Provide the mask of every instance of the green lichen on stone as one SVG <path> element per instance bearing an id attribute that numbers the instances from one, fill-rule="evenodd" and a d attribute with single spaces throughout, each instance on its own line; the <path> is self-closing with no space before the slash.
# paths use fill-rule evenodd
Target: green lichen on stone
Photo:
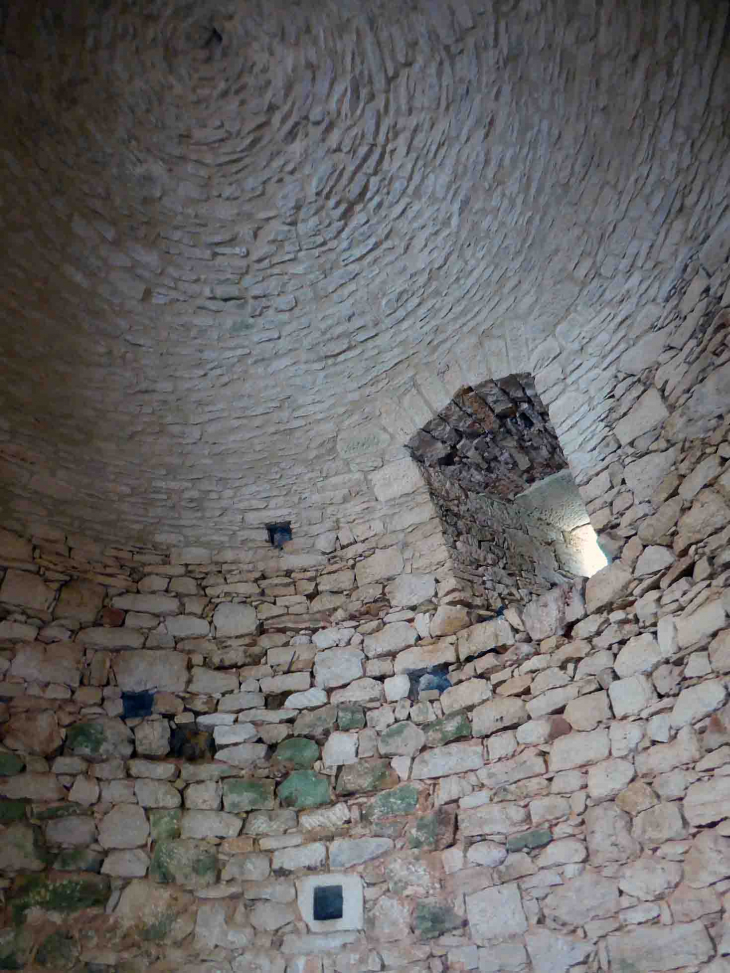
<path id="1" fill-rule="evenodd" d="M 69 934 L 58 931 L 47 936 L 41 944 L 36 954 L 36 960 L 39 965 L 55 971 L 65 971 L 72 970 L 76 963 L 79 954 L 75 939 Z"/>
<path id="2" fill-rule="evenodd" d="M 462 712 L 441 718 L 423 727 L 426 737 L 426 745 L 432 747 L 438 747 L 457 740 L 471 737 L 471 725 L 466 714 Z"/>
<path id="3" fill-rule="evenodd" d="M 283 766 L 298 769 L 310 769 L 319 758 L 320 753 L 318 745 L 312 740 L 305 737 L 291 737 L 281 742 L 275 751 L 274 760 Z"/>
<path id="4" fill-rule="evenodd" d="M 105 738 L 104 730 L 102 726 L 96 723 L 79 723 L 71 726 L 67 729 L 66 740 L 66 750 L 79 755 L 96 755 L 100 754 Z"/>
<path id="5" fill-rule="evenodd" d="M 13 776 L 21 772 L 25 764 L 23 759 L 14 753 L 6 752 L 0 752 L 0 776 Z"/>
<path id="6" fill-rule="evenodd" d="M 338 708 L 338 716 L 337 714 L 338 728 L 343 731 L 346 731 L 365 728 L 366 722 L 364 710 L 362 706 L 348 705 L 343 705 Z"/>
<path id="7" fill-rule="evenodd" d="M 283 805 L 300 810 L 328 804 L 331 802 L 329 779 L 310 770 L 293 771 L 278 788 L 278 796 Z"/>
<path id="8" fill-rule="evenodd" d="M 147 925 L 142 926 L 139 930 L 140 938 L 145 941 L 159 942 L 165 939 L 172 929 L 176 920 L 174 913 L 166 913 L 158 919 Z"/>
<path id="9" fill-rule="evenodd" d="M 408 836 L 409 846 L 414 849 L 441 850 L 448 847 L 453 843 L 456 825 L 456 813 L 454 807 L 440 807 L 435 811 L 419 818 Z"/>
<path id="10" fill-rule="evenodd" d="M 382 818 L 393 816 L 407 815 L 414 812 L 418 804 L 419 791 L 412 785 L 407 784 L 382 793 L 372 800 L 365 810 L 365 818 L 371 821 L 377 821 Z"/>
<path id="11" fill-rule="evenodd" d="M 103 854 L 88 848 L 68 848 L 61 851 L 53 863 L 54 870 L 63 871 L 86 871 L 99 874 L 104 858 Z"/>
<path id="12" fill-rule="evenodd" d="M 153 841 L 159 841 L 176 838 L 180 837 L 180 824 L 182 816 L 182 809 L 176 808 L 174 809 L 151 809 L 148 811 L 151 837 Z"/>
<path id="13" fill-rule="evenodd" d="M 157 842 L 150 866 L 150 877 L 155 881 L 165 884 L 172 883 L 195 889 L 209 886 L 217 881 L 218 867 L 217 858 L 214 848 L 203 841 L 186 839 L 172 839 Z"/>
<path id="14" fill-rule="evenodd" d="M 239 813 L 254 810 L 270 810 L 274 808 L 274 794 L 275 782 L 271 779 L 259 779 L 255 778 L 247 779 L 234 778 L 223 781 L 223 801 L 225 810 L 232 813 Z"/>
<path id="15" fill-rule="evenodd" d="M 461 927 L 464 922 L 455 912 L 451 906 L 436 900 L 422 900 L 417 903 L 414 918 L 414 929 L 421 938 L 426 939 L 435 938 L 451 930 Z"/>
<path id="16" fill-rule="evenodd" d="M 0 800 L 0 823 L 5 824 L 11 822 L 25 819 L 28 801 L 20 799 L 18 800 Z"/>
<path id="17" fill-rule="evenodd" d="M 64 802 L 66 803 L 50 806 L 34 805 L 32 813 L 33 819 L 40 821 L 54 820 L 79 815 L 89 815 L 92 813 L 90 808 L 71 802 Z"/>
<path id="18" fill-rule="evenodd" d="M 506 845 L 508 852 L 513 852 L 536 849 L 546 846 L 552 841 L 552 836 L 550 831 L 545 829 L 538 829 L 509 837 Z"/>
<path id="19" fill-rule="evenodd" d="M 342 795 L 359 794 L 377 790 L 384 790 L 392 787 L 398 783 L 398 777 L 387 759 L 378 759 L 367 761 L 362 761 L 343 767 L 337 782 L 336 789 L 337 793 Z"/>
<path id="20" fill-rule="evenodd" d="M 29 938 L 22 931 L 10 928 L 0 930 L 0 970 L 6 971 L 21 970 L 25 967 L 25 958 L 28 951 L 29 942 L 23 942 Z"/>
<path id="21" fill-rule="evenodd" d="M 36 907 L 50 911 L 73 912 L 88 908 L 105 906 L 109 894 L 109 880 L 106 876 L 92 875 L 88 873 L 56 875 L 52 872 L 39 875 L 24 875 L 18 877 L 9 895 L 9 899 L 16 922 L 22 922 L 28 909 Z"/>

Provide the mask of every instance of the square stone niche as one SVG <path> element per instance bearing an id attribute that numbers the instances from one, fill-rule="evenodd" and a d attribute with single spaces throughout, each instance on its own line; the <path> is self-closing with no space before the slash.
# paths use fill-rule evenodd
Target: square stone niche
<path id="1" fill-rule="evenodd" d="M 359 876 L 335 873 L 303 877 L 297 881 L 297 899 L 302 916 L 312 932 L 325 932 L 362 929 L 364 924 L 362 880 Z"/>

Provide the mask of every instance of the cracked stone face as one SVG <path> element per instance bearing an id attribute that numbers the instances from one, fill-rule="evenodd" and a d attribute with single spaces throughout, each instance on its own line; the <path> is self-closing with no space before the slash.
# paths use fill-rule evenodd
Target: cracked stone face
<path id="1" fill-rule="evenodd" d="M 103 539 L 169 545 L 267 545 L 265 523 L 291 520 L 295 542 L 367 515 L 369 505 L 419 486 L 403 445 L 464 386 L 530 370 L 541 393 L 581 359 L 584 381 L 567 395 L 545 401 L 574 473 L 603 438 L 599 391 L 612 375 L 614 338 L 646 332 L 676 279 L 679 258 L 714 230 L 725 191 L 727 73 L 721 70 L 722 5 L 704 5 L 686 31 L 681 10 L 663 16 L 659 5 L 547 3 L 537 17 L 528 0 L 507 4 L 385 2 L 215 0 L 60 5 L 30 0 L 3 11 L 2 222 L 5 250 L 0 333 L 0 509 L 8 521 L 50 524 Z M 588 425 L 565 442 L 561 430 L 578 418 Z"/>

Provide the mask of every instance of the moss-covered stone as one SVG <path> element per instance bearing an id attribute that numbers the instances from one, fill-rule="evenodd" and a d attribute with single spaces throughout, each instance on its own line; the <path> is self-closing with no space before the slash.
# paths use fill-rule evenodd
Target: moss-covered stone
<path id="1" fill-rule="evenodd" d="M 436 850 L 441 850 L 448 847 L 453 843 L 456 825 L 456 812 L 454 807 L 444 806 L 431 813 L 421 816 L 408 834 L 409 847 L 413 849 Z"/>
<path id="2" fill-rule="evenodd" d="M 368 804 L 365 810 L 365 816 L 367 820 L 374 822 L 387 817 L 412 814 L 416 809 L 418 804 L 419 792 L 417 788 L 410 784 L 406 784 L 391 790 L 381 793 Z"/>
<path id="3" fill-rule="evenodd" d="M 5 928 L 0 930 L 0 970 L 5 971 L 22 970 L 25 966 L 26 959 L 32 944 L 32 939 L 24 929 Z"/>
<path id="4" fill-rule="evenodd" d="M 63 802 L 65 803 L 50 806 L 40 805 L 33 805 L 32 816 L 34 820 L 43 821 L 53 820 L 80 815 L 90 815 L 92 812 L 90 808 L 82 805 L 71 802 Z"/>
<path id="5" fill-rule="evenodd" d="M 36 907 L 47 910 L 71 913 L 88 908 L 105 906 L 109 894 L 109 879 L 105 876 L 82 873 L 62 873 L 48 872 L 40 875 L 25 875 L 17 877 L 8 897 L 16 921 L 23 921 L 27 910 Z"/>
<path id="6" fill-rule="evenodd" d="M 552 841 L 552 836 L 550 831 L 545 829 L 536 829 L 517 835 L 511 836 L 507 841 L 507 851 L 513 852 L 536 849 L 546 846 Z"/>
<path id="7" fill-rule="evenodd" d="M 0 823 L 5 824 L 14 821 L 26 819 L 26 809 L 28 806 L 28 801 L 22 800 L 0 800 Z"/>
<path id="8" fill-rule="evenodd" d="M 24 761 L 21 757 L 16 754 L 8 752 L 0 752 L 0 776 L 13 776 L 21 772 L 25 766 Z"/>
<path id="9" fill-rule="evenodd" d="M 240 813 L 252 810 L 271 810 L 275 807 L 274 797 L 275 781 L 270 779 L 253 778 L 247 779 L 233 778 L 223 781 L 223 801 L 225 810 L 234 813 Z"/>
<path id="10" fill-rule="evenodd" d="M 199 889 L 213 884 L 217 881 L 218 867 L 215 849 L 204 841 L 188 839 L 172 839 L 157 842 L 150 866 L 150 878 L 163 884 L 172 883 L 188 888 Z"/>
<path id="11" fill-rule="evenodd" d="M 283 767 L 297 769 L 310 769 L 319 758 L 319 746 L 311 739 L 304 737 L 290 737 L 281 742 L 275 751 L 274 760 Z"/>
<path id="12" fill-rule="evenodd" d="M 466 714 L 462 712 L 443 717 L 429 724 L 423 728 L 426 736 L 426 744 L 430 747 L 438 747 L 457 740 L 471 737 L 471 727 L 470 722 Z"/>
<path id="13" fill-rule="evenodd" d="M 338 779 L 336 787 L 337 793 L 342 795 L 359 794 L 390 788 L 398 783 L 399 778 L 387 759 L 377 759 L 366 761 L 362 761 L 343 767 Z"/>
<path id="14" fill-rule="evenodd" d="M 310 770 L 293 771 L 278 788 L 278 797 L 284 806 L 301 810 L 328 804 L 331 800 L 329 779 Z"/>
<path id="15" fill-rule="evenodd" d="M 363 707 L 354 705 L 343 705 L 338 708 L 338 717 L 337 715 L 338 728 L 343 731 L 346 731 L 365 728 L 366 720 Z"/>
<path id="16" fill-rule="evenodd" d="M 450 905 L 439 901 L 431 899 L 417 902 L 414 917 L 414 930 L 422 939 L 432 939 L 463 925 L 463 920 L 458 916 Z"/>
<path id="17" fill-rule="evenodd" d="M 23 820 L 10 823 L 5 829 L 0 842 L 0 873 L 38 872 L 43 870 L 47 863 L 46 852 L 40 829 Z"/>
<path id="18" fill-rule="evenodd" d="M 100 852 L 87 848 L 68 848 L 61 851 L 55 860 L 53 866 L 57 871 L 86 871 L 99 874 L 105 856 Z"/>
<path id="19" fill-rule="evenodd" d="M 134 747 L 134 735 L 122 720 L 117 718 L 100 718 L 95 720 L 74 724 L 67 729 L 65 748 L 66 754 L 83 757 L 93 762 L 99 762 L 115 756 L 125 760 L 132 754 Z"/>
<path id="20" fill-rule="evenodd" d="M 182 808 L 167 809 L 158 808 L 148 810 L 150 826 L 150 833 L 153 841 L 159 841 L 176 838 L 180 837 L 180 824 L 182 816 Z"/>
<path id="21" fill-rule="evenodd" d="M 75 938 L 68 933 L 56 931 L 45 938 L 40 945 L 36 954 L 36 962 L 41 966 L 56 971 L 68 971 L 73 969 L 79 956 L 79 951 Z"/>

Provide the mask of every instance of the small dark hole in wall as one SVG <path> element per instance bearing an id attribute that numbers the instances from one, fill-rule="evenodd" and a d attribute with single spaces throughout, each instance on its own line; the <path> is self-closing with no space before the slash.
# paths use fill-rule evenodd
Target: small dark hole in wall
<path id="1" fill-rule="evenodd" d="M 123 716 L 124 719 L 137 718 L 145 717 L 151 715 L 154 702 L 154 692 L 146 691 L 140 692 L 122 692 Z"/>
<path id="2" fill-rule="evenodd" d="M 219 46 L 222 42 L 222 34 L 214 27 L 212 27 L 209 35 L 203 46 L 205 48 L 210 48 Z"/>
<path id="3" fill-rule="evenodd" d="M 191 761 L 211 760 L 215 751 L 212 732 L 201 730 L 195 730 L 191 728 L 175 727 L 172 733 L 170 745 L 171 756 Z"/>
<path id="4" fill-rule="evenodd" d="M 267 524 L 266 527 L 270 543 L 277 548 L 282 549 L 285 543 L 291 540 L 293 535 L 290 521 L 278 523 Z"/>
<path id="5" fill-rule="evenodd" d="M 323 921 L 341 919 L 343 915 L 343 889 L 341 885 L 315 886 L 313 901 L 313 917 L 315 921 Z"/>

